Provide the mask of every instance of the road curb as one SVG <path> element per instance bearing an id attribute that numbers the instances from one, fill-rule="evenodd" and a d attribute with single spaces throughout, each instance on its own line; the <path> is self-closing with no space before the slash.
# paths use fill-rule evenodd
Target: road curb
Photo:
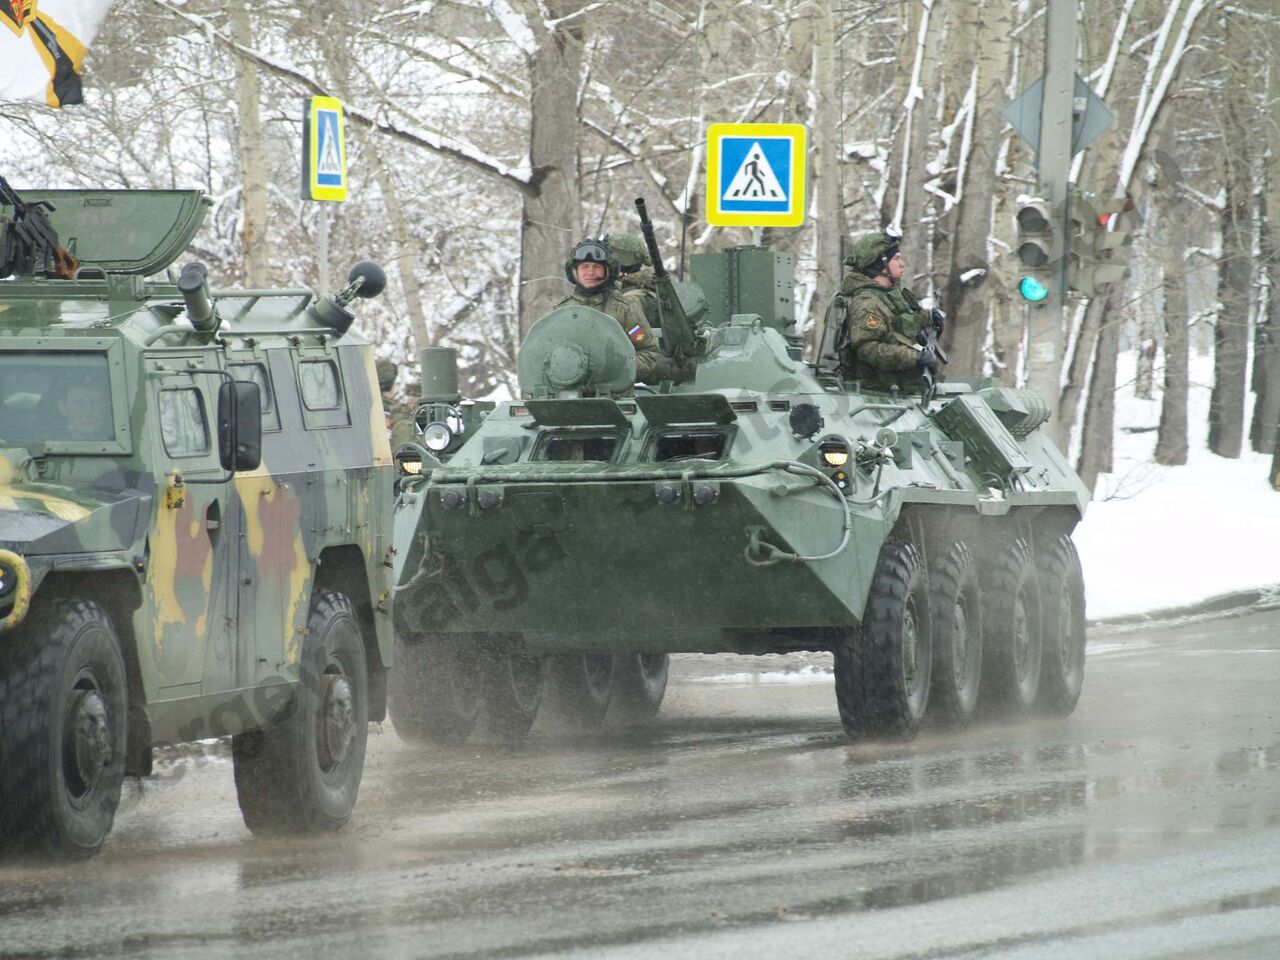
<path id="1" fill-rule="evenodd" d="M 1276 584 L 1219 595 L 1192 604 L 1112 617 L 1088 620 L 1088 627 L 1120 627 L 1172 621 L 1224 618 L 1261 610 L 1280 609 L 1280 584 Z"/>

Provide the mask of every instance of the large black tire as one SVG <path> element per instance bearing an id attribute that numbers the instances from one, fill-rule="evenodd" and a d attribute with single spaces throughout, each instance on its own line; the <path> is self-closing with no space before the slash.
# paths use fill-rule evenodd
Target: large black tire
<path id="1" fill-rule="evenodd" d="M 474 645 L 451 637 L 402 638 L 398 635 L 395 640 L 393 665 L 388 679 L 388 709 L 397 734 L 407 743 L 459 744 L 465 742 L 475 728 L 480 712 L 483 693 L 479 658 Z"/>
<path id="2" fill-rule="evenodd" d="M 969 724 L 978 705 L 982 662 L 982 608 L 977 565 L 965 544 L 955 541 L 934 561 L 929 579 L 929 600 L 934 656 L 930 698 L 930 714 L 937 722 L 950 728 L 961 729 Z"/>
<path id="3" fill-rule="evenodd" d="M 981 695 L 984 705 L 997 714 L 1016 719 L 1026 717 L 1035 703 L 1039 687 L 1042 656 L 1042 637 L 1039 584 L 1031 548 L 1025 539 L 1017 536 L 996 549 L 984 572 L 982 590 L 985 606 L 983 613 L 984 632 Z"/>
<path id="4" fill-rule="evenodd" d="M 850 738 L 873 736 L 908 740 L 916 734 L 927 710 L 932 662 L 932 647 L 924 564 L 916 548 L 908 542 L 890 540 L 882 546 L 873 578 L 861 629 L 848 631 L 835 646 L 835 681 L 838 706 L 844 728 Z"/>
<path id="5" fill-rule="evenodd" d="M 634 723 L 650 720 L 659 712 L 667 687 L 669 672 L 669 658 L 667 654 L 632 653 L 615 655 L 614 691 L 612 707 L 613 715 L 623 722 Z"/>
<path id="6" fill-rule="evenodd" d="M 1066 716 L 1074 710 L 1082 690 L 1085 658 L 1085 596 L 1082 571 L 1077 552 L 1071 539 L 1064 534 L 1045 544 L 1037 558 L 1037 571 L 1043 606 L 1043 652 L 1037 709 L 1051 715 Z"/>
<path id="7" fill-rule="evenodd" d="M 548 660 L 546 677 L 549 703 L 560 722 L 573 727 L 596 727 L 602 722 L 612 699 L 615 683 L 615 658 L 611 655 L 580 655 L 552 657 Z"/>
<path id="8" fill-rule="evenodd" d="M 96 854 L 110 831 L 120 796 L 126 758 L 128 693 L 125 665 L 117 634 L 106 612 L 93 601 L 55 601 L 38 608 L 14 636 L 0 638 L 5 657 L 0 662 L 0 849 L 63 860 L 84 860 Z"/>
<path id="9" fill-rule="evenodd" d="M 541 703 L 546 659 L 528 654 L 518 643 L 504 649 L 482 653 L 484 698 L 483 714 L 488 734 L 501 740 L 519 741 L 527 735 L 536 717 Z"/>
<path id="10" fill-rule="evenodd" d="M 347 823 L 358 796 L 368 736 L 368 692 L 366 659 L 359 624 L 348 597 L 323 588 L 314 594 L 301 654 L 301 678 L 285 708 L 265 728 L 233 737 L 233 762 L 238 798 L 245 824 L 257 835 L 288 835 L 335 831 Z"/>

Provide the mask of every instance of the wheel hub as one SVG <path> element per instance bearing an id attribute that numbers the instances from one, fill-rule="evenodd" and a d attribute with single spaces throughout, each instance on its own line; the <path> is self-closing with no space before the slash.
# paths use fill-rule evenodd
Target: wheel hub
<path id="1" fill-rule="evenodd" d="M 345 757 L 355 736 L 355 703 L 350 681 L 343 675 L 326 674 L 324 678 L 320 716 L 319 756 L 323 767 L 330 768 L 340 763 Z"/>
<path id="2" fill-rule="evenodd" d="M 78 690 L 70 705 L 68 735 L 69 756 L 75 781 L 76 793 L 83 794 L 93 789 L 101 778 L 113 754 L 106 702 L 98 690 Z"/>
<path id="3" fill-rule="evenodd" d="M 1026 673 L 1029 658 L 1030 636 L 1026 603 L 1021 593 L 1016 600 L 1014 611 L 1014 625 L 1013 648 L 1014 661 L 1016 673 L 1020 677 Z"/>
<path id="4" fill-rule="evenodd" d="M 919 642 L 917 626 L 914 609 L 909 608 L 904 611 L 902 632 L 903 644 L 903 679 L 908 688 L 914 683 L 918 667 L 918 652 Z"/>
<path id="5" fill-rule="evenodd" d="M 952 667 L 955 678 L 962 686 L 967 672 L 968 640 L 967 618 L 963 604 L 957 602 L 955 606 L 954 623 L 952 633 L 952 641 L 954 654 Z"/>

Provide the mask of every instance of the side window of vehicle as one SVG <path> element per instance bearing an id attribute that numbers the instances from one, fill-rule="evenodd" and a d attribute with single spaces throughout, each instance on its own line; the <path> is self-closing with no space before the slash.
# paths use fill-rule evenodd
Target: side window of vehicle
<path id="1" fill-rule="evenodd" d="M 210 446 L 208 423 L 203 398 L 199 390 L 193 387 L 162 390 L 159 395 L 159 415 L 162 439 L 167 453 L 173 458 L 200 456 L 209 452 Z"/>
<path id="2" fill-rule="evenodd" d="M 299 374 L 300 388 L 304 404 L 308 410 L 326 410 L 338 408 L 343 400 L 335 363 L 327 360 L 310 360 L 299 363 Z"/>
<path id="3" fill-rule="evenodd" d="M 262 430 L 267 431 L 280 430 L 279 416 L 269 374 L 264 363 L 256 361 L 232 362 L 227 367 L 228 372 L 235 380 L 257 384 L 260 391 L 262 415 Z"/>
<path id="4" fill-rule="evenodd" d="M 302 400 L 304 425 L 309 428 L 344 426 L 350 423 L 338 364 L 333 358 L 300 359 L 296 366 L 300 394 Z"/>

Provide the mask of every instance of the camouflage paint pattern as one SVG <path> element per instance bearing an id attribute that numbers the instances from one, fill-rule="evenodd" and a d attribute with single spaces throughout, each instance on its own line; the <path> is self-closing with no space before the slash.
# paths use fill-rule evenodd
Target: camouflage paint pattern
<path id="1" fill-rule="evenodd" d="M 156 741 L 238 731 L 262 718 L 223 709 L 225 725 L 209 722 L 210 713 L 245 690 L 295 681 L 313 585 L 320 581 L 349 595 L 365 623 L 370 666 L 379 671 L 390 664 L 390 516 L 393 467 L 372 349 L 354 330 L 339 336 L 309 316 L 310 290 L 214 292 L 221 323 L 216 335 L 194 331 L 183 319 L 183 299 L 174 285 L 142 280 L 178 256 L 198 227 L 204 208 L 195 192 L 30 191 L 26 199 L 53 199 L 58 209 L 51 217 L 62 238 L 77 238 L 83 280 L 20 278 L 0 283 L 0 556 L 17 556 L 29 582 L 32 608 L 54 589 L 96 599 L 112 614 Z M 23 386 L 24 416 L 37 418 L 24 437 L 6 436 L 4 405 L 22 391 L 5 385 L 6 360 L 57 363 L 59 357 L 106 359 L 112 439 L 51 440 L 61 425 L 42 428 L 38 418 L 59 416 L 54 387 Z M 264 386 L 261 465 L 230 479 L 219 463 L 215 416 L 218 389 L 231 373 Z M 162 427 L 160 405 L 167 390 L 200 409 L 204 441 L 191 443 Z M 15 628 L 24 613 L 11 596 L 0 600 L 0 623 Z M 302 390 L 303 369 L 319 378 L 318 394 Z"/>

